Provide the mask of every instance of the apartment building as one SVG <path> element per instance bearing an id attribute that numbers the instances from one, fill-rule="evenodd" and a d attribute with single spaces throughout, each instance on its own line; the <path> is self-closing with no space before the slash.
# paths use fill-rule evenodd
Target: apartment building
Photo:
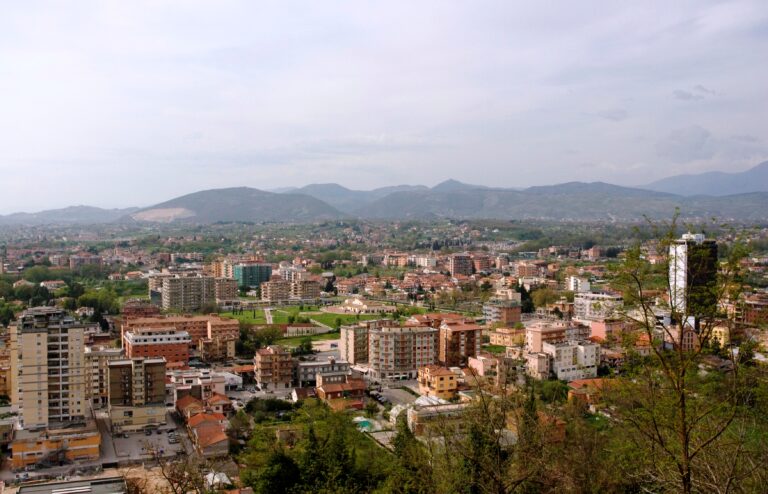
<path id="1" fill-rule="evenodd" d="M 108 409 L 113 432 L 130 431 L 139 430 L 149 426 L 166 424 L 165 385 L 166 361 L 162 358 L 131 358 L 110 361 L 108 365 L 109 383 Z"/>
<path id="2" fill-rule="evenodd" d="M 173 402 L 176 403 L 183 398 L 190 397 L 205 403 L 216 395 L 224 395 L 226 391 L 226 379 L 222 374 L 216 373 L 208 369 L 183 369 L 179 370 L 174 370 L 168 373 L 170 392 Z"/>
<path id="3" fill-rule="evenodd" d="M 589 338 L 591 329 L 587 326 L 583 326 L 562 321 L 538 321 L 527 326 L 525 332 L 525 347 L 527 352 L 532 353 L 537 353 L 542 351 L 544 342 L 555 342 L 571 340 L 580 340 Z"/>
<path id="4" fill-rule="evenodd" d="M 261 284 L 261 299 L 269 303 L 278 303 L 290 300 L 291 288 L 291 283 L 283 280 L 275 280 L 271 281 L 268 281 Z"/>
<path id="5" fill-rule="evenodd" d="M 219 277 L 214 279 L 214 294 L 217 303 L 223 301 L 237 300 L 239 295 L 239 289 L 237 279 Z"/>
<path id="6" fill-rule="evenodd" d="M 260 287 L 262 283 L 269 281 L 272 275 L 272 267 L 270 264 L 256 263 L 237 263 L 232 268 L 232 276 L 237 282 L 238 286 L 246 286 L 250 288 L 256 288 Z"/>
<path id="7" fill-rule="evenodd" d="M 174 328 L 165 328 L 139 327 L 123 333 L 123 348 L 128 358 L 163 358 L 168 362 L 180 362 L 186 364 L 189 360 L 189 348 L 191 344 L 191 339 L 188 333 Z"/>
<path id="8" fill-rule="evenodd" d="M 600 362 L 600 346 L 587 340 L 582 341 L 546 342 L 542 344 L 542 353 L 549 355 L 551 373 L 559 380 L 570 381 L 580 379 L 593 378 L 597 376 L 597 368 Z"/>
<path id="9" fill-rule="evenodd" d="M 480 351 L 482 340 L 482 329 L 479 325 L 466 321 L 447 320 L 442 322 L 439 329 L 439 350 L 438 359 L 440 363 L 448 367 L 459 366 L 466 366 L 469 357 L 475 357 Z"/>
<path id="10" fill-rule="evenodd" d="M 52 307 L 38 307 L 25 310 L 10 327 L 10 381 L 12 406 L 19 410 L 21 429 L 16 431 L 11 447 L 12 453 L 11 464 L 13 468 L 20 468 L 37 463 L 52 464 L 67 460 L 98 460 L 101 439 L 94 421 L 86 418 L 87 404 L 86 391 L 90 384 L 84 353 L 85 344 L 84 327 L 64 310 Z"/>
<path id="11" fill-rule="evenodd" d="M 490 332 L 490 344 L 507 347 L 512 347 L 522 345 L 525 341 L 525 337 L 526 331 L 523 329 L 515 329 L 502 327 Z"/>
<path id="12" fill-rule="evenodd" d="M 369 365 L 371 376 L 375 379 L 383 380 L 390 379 L 416 379 L 418 368 L 436 363 L 438 348 L 438 330 L 429 326 L 419 325 L 410 326 L 374 327 L 369 329 L 368 337 L 369 345 Z"/>
<path id="13" fill-rule="evenodd" d="M 235 319 L 221 317 L 215 314 L 208 315 L 190 315 L 159 317 L 137 318 L 124 321 L 121 327 L 122 333 L 144 327 L 161 328 L 172 328 L 181 331 L 185 331 L 190 335 L 192 346 L 197 346 L 200 339 L 204 339 L 217 337 L 226 338 L 232 337 L 236 339 L 239 335 L 239 322 Z"/>
<path id="14" fill-rule="evenodd" d="M 290 298 L 294 300 L 314 300 L 320 298 L 321 288 L 319 282 L 310 280 L 299 280 L 291 283 L 290 288 Z"/>
<path id="15" fill-rule="evenodd" d="M 198 342 L 198 348 L 200 359 L 204 362 L 218 362 L 231 360 L 235 358 L 236 343 L 237 339 L 231 336 L 215 336 L 210 338 L 200 339 Z"/>
<path id="16" fill-rule="evenodd" d="M 589 280 L 585 278 L 574 276 L 568 276 L 566 279 L 566 290 L 579 293 L 582 292 L 589 292 L 591 287 Z"/>
<path id="17" fill-rule="evenodd" d="M 436 365 L 429 365 L 418 369 L 418 381 L 420 394 L 427 396 L 432 396 L 446 400 L 450 400 L 455 397 L 458 389 L 458 382 L 456 378 L 456 374 L 447 368 Z"/>
<path id="18" fill-rule="evenodd" d="M 518 301 L 512 300 L 489 300 L 483 307 L 483 314 L 486 324 L 499 324 L 511 326 L 521 321 L 522 316 L 521 305 Z"/>
<path id="19" fill-rule="evenodd" d="M 271 345 L 266 348 L 259 349 L 254 356 L 254 372 L 256 383 L 263 389 L 269 388 L 273 389 L 288 388 L 291 386 L 293 375 L 293 361 L 290 353 L 281 346 Z"/>
<path id="20" fill-rule="evenodd" d="M 473 272 L 473 264 L 472 257 L 467 253 L 463 253 L 459 254 L 454 254 L 449 257 L 449 270 L 452 276 L 461 275 L 470 276 Z"/>
<path id="21" fill-rule="evenodd" d="M 124 320 L 128 319 L 154 317 L 160 316 L 161 312 L 160 308 L 158 306 L 141 299 L 133 299 L 125 302 L 121 310 L 122 315 Z"/>
<path id="22" fill-rule="evenodd" d="M 95 410 L 107 407 L 109 394 L 108 366 L 110 362 L 124 357 L 122 349 L 101 346 L 85 347 L 85 359 L 87 371 L 90 377 L 90 385 L 86 387 L 86 398 L 90 403 L 92 408 Z"/>
<path id="23" fill-rule="evenodd" d="M 623 300 L 621 296 L 607 293 L 577 293 L 574 298 L 574 320 L 587 323 L 594 320 L 599 320 L 614 317 L 623 304 Z"/>
<path id="24" fill-rule="evenodd" d="M 340 329 L 340 339 L 339 346 L 341 358 L 353 365 L 368 362 L 368 336 L 369 326 L 365 324 L 357 324 L 359 325 L 342 326 Z"/>
<path id="25" fill-rule="evenodd" d="M 323 376 L 319 378 L 327 383 L 340 382 L 346 382 L 346 377 L 350 372 L 350 363 L 342 360 L 337 360 L 330 356 L 327 360 L 315 361 L 307 361 L 299 362 L 297 366 L 297 379 L 299 387 L 310 386 L 315 386 L 318 380 L 318 376 Z M 341 379 L 333 379 L 335 377 L 336 377 Z"/>
<path id="26" fill-rule="evenodd" d="M 216 302 L 215 291 L 215 278 L 206 276 L 175 276 L 162 278 L 162 286 L 160 292 L 161 306 L 165 311 L 194 312 L 199 310 L 208 304 L 213 304 Z"/>
<path id="27" fill-rule="evenodd" d="M 50 307 L 39 307 L 25 310 L 15 323 L 10 326 L 12 403 L 20 408 L 23 427 L 29 429 L 46 428 L 52 423 L 83 421 L 87 410 L 86 390 L 89 378 L 86 367 L 84 326 L 61 309 Z"/>
<path id="28" fill-rule="evenodd" d="M 99 256 L 87 254 L 80 254 L 76 255 L 69 256 L 69 265 L 70 269 L 74 271 L 82 268 L 82 267 L 90 265 L 101 266 L 103 262 L 102 258 Z"/>

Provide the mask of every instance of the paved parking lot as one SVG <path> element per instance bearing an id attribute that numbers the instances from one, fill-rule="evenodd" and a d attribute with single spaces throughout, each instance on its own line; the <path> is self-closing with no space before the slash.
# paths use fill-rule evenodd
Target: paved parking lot
<path id="1" fill-rule="evenodd" d="M 167 429 L 159 434 L 154 432 L 149 436 L 142 432 L 128 434 L 128 438 L 120 437 L 113 438 L 113 442 L 117 458 L 120 460 L 127 459 L 135 459 L 149 457 L 152 449 L 156 450 L 165 456 L 171 456 L 184 451 L 184 447 L 181 441 L 175 444 L 170 444 Z M 181 435 L 186 433 L 182 430 L 177 430 L 177 434 L 181 439 Z"/>
<path id="2" fill-rule="evenodd" d="M 407 391 L 402 389 L 390 388 L 384 387 L 381 392 L 383 396 L 390 400 L 393 405 L 402 405 L 411 403 L 418 398 Z"/>

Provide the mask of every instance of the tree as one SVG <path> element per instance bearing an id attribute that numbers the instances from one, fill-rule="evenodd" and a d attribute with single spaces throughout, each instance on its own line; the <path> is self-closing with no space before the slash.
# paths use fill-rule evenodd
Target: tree
<path id="1" fill-rule="evenodd" d="M 734 323 L 728 314 L 719 310 L 722 302 L 738 299 L 740 291 L 740 260 L 745 251 L 736 244 L 717 268 L 717 275 L 687 290 L 685 304 L 676 296 L 671 296 L 668 309 L 672 316 L 670 323 L 660 322 L 656 316 L 657 307 L 645 289 L 658 276 L 642 254 L 639 244 L 627 251 L 625 262 L 616 274 L 615 283 L 626 294 L 624 318 L 652 343 L 650 357 L 640 361 L 625 380 L 608 394 L 625 428 L 623 432 L 632 443 L 634 454 L 633 474 L 642 477 L 649 489 L 687 493 L 711 489 L 704 479 L 716 475 L 718 485 L 733 485 L 737 481 L 745 481 L 757 471 L 746 468 L 723 468 L 714 459 L 723 451 L 738 461 L 734 465 L 749 465 L 755 462 L 755 452 L 737 431 L 743 428 L 756 431 L 751 414 L 740 404 L 740 398 L 750 391 L 745 388 L 746 369 L 731 355 L 732 372 L 701 374 L 698 369 L 715 327 L 734 328 Z M 673 245 L 677 230 L 675 219 L 659 238 L 658 252 L 666 254 Z M 687 270 L 695 276 L 711 261 L 689 253 Z M 674 279 L 667 279 L 668 293 L 677 293 Z"/>

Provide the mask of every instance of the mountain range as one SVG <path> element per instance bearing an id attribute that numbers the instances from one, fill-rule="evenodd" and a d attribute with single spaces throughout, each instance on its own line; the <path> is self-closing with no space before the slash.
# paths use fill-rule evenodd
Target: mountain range
<path id="1" fill-rule="evenodd" d="M 722 220 L 765 221 L 768 208 L 768 161 L 742 173 L 715 172 L 671 177 L 643 187 L 625 187 L 599 182 L 588 183 L 576 182 L 522 189 L 494 188 L 448 180 L 430 188 L 422 185 L 401 185 L 365 191 L 349 189 L 336 183 L 313 184 L 298 188 L 286 188 L 271 192 L 245 187 L 206 190 L 185 195 L 147 208 L 105 209 L 83 206 L 32 213 L 17 213 L 0 217 L 0 225 L 89 224 L 119 221 L 145 223 L 287 222 L 302 223 L 349 218 L 378 219 L 431 219 L 442 218 L 465 219 L 510 219 L 634 221 L 644 218 L 669 218 L 677 208 L 685 219 L 708 219 L 714 217 Z"/>
<path id="2" fill-rule="evenodd" d="M 743 193 L 768 191 L 768 160 L 744 172 L 730 173 L 717 171 L 698 174 L 690 174 L 673 176 L 645 185 L 640 188 L 661 192 L 665 192 L 685 196 L 707 195 L 716 196 L 724 196 Z"/>

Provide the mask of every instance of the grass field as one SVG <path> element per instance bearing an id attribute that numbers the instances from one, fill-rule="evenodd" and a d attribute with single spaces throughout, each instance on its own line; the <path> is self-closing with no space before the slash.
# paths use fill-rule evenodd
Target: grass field
<path id="1" fill-rule="evenodd" d="M 301 342 L 307 336 L 300 336 L 296 337 L 284 338 L 276 340 L 276 343 L 290 347 L 298 346 Z M 340 335 L 338 332 L 336 332 L 314 335 L 310 336 L 311 341 L 316 341 L 335 340 L 339 339 Z"/>
<path id="2" fill-rule="evenodd" d="M 242 314 L 234 314 L 230 312 L 224 312 L 220 313 L 221 316 L 236 319 L 247 323 L 254 324 L 266 324 L 266 320 L 262 309 L 256 309 L 255 311 L 251 310 L 244 311 Z"/>
<path id="3" fill-rule="evenodd" d="M 504 354 L 506 351 L 506 347 L 505 347 L 501 345 L 483 345 L 481 350 L 484 350 L 490 353 L 495 354 Z"/>

